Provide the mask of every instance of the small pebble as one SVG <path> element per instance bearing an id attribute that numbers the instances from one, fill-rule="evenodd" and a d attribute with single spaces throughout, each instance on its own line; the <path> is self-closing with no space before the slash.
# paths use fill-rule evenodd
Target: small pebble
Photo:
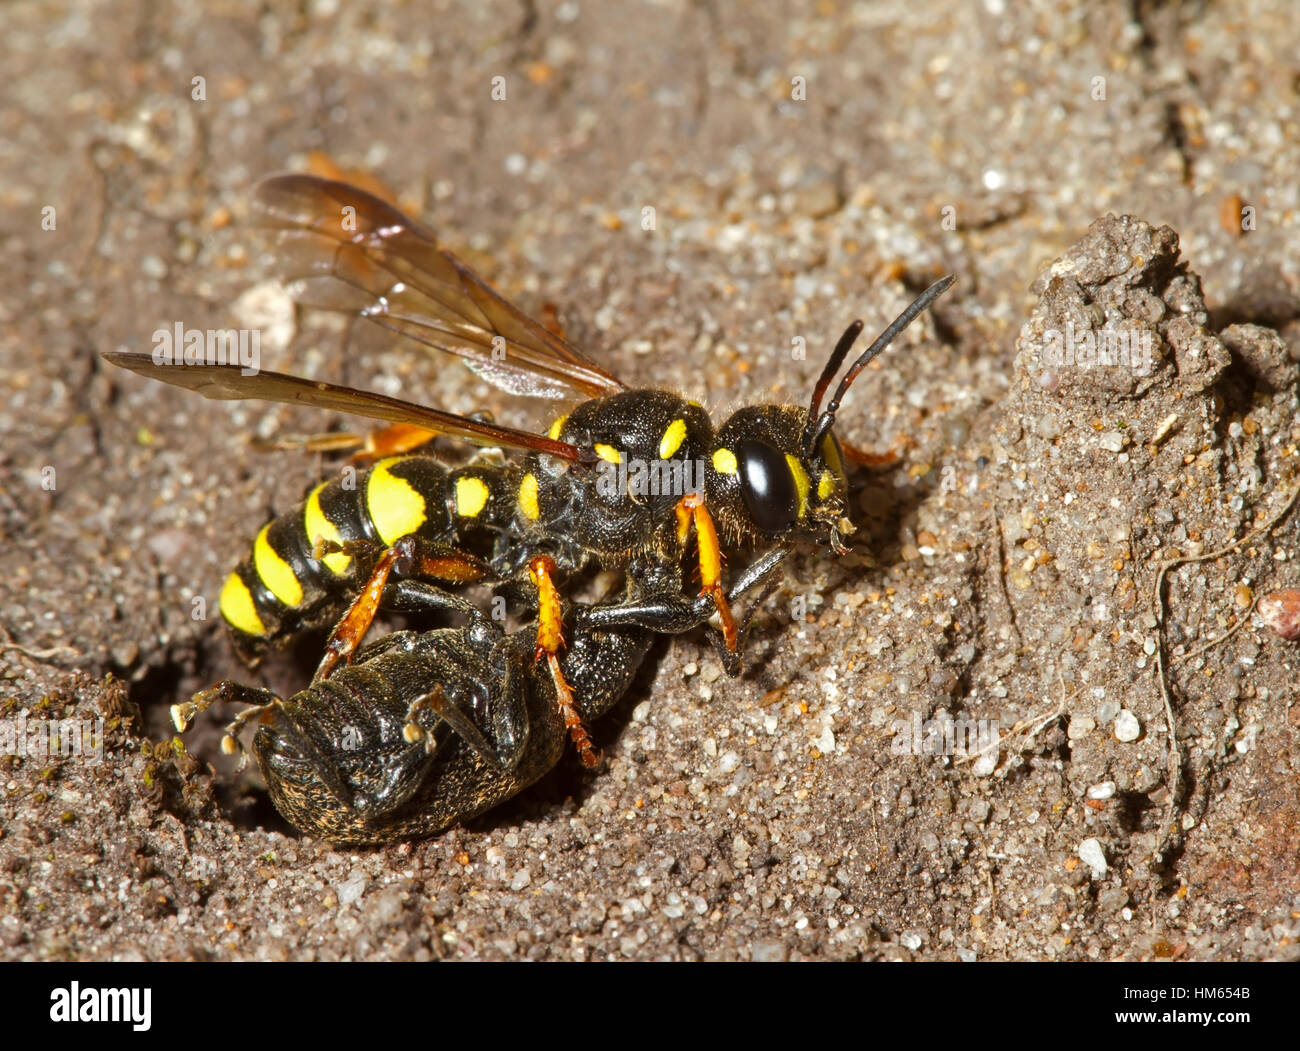
<path id="1" fill-rule="evenodd" d="M 1127 743 L 1135 741 L 1141 736 L 1142 728 L 1139 720 L 1132 712 L 1123 708 L 1116 717 L 1114 727 L 1114 735 L 1119 742 Z"/>
<path id="2" fill-rule="evenodd" d="M 788 950 L 784 943 L 771 940 L 755 942 L 751 950 L 751 961 L 756 962 L 785 962 L 788 958 Z"/>
<path id="3" fill-rule="evenodd" d="M 1152 437 L 1152 445 L 1158 446 L 1173 430 L 1179 419 L 1177 413 L 1169 415 L 1163 419 L 1157 427 Z"/>
<path id="4" fill-rule="evenodd" d="M 1111 887 L 1101 892 L 1098 897 L 1098 902 L 1102 909 L 1109 912 L 1117 912 L 1128 904 L 1128 892 L 1122 887 Z"/>
<path id="5" fill-rule="evenodd" d="M 1070 719 L 1067 729 L 1067 737 L 1071 740 L 1077 740 L 1085 737 L 1093 732 L 1097 726 L 1095 720 L 1089 716 L 1075 716 Z"/>
<path id="6" fill-rule="evenodd" d="M 1256 607 L 1264 624 L 1283 639 L 1294 641 L 1300 638 L 1300 589 L 1284 589 L 1266 594 L 1260 598 Z"/>
<path id="7" fill-rule="evenodd" d="M 1108 866 L 1102 846 L 1097 838 L 1090 838 L 1081 842 L 1077 849 L 1077 855 L 1092 871 L 1093 878 L 1098 879 L 1105 876 Z"/>
<path id="8" fill-rule="evenodd" d="M 336 893 L 340 907 L 348 906 L 360 899 L 366 888 L 368 879 L 364 871 L 354 870 L 347 880 L 337 887 Z"/>
<path id="9" fill-rule="evenodd" d="M 1088 798 L 1096 800 L 1104 800 L 1112 798 L 1115 794 L 1116 790 L 1116 783 L 1113 781 L 1104 781 L 1090 787 L 1087 792 Z"/>

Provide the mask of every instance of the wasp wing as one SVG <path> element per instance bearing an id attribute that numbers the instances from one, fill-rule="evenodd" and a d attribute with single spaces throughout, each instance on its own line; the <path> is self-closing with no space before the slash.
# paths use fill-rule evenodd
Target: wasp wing
<path id="1" fill-rule="evenodd" d="M 564 339 L 528 317 L 439 244 L 432 233 L 388 203 L 352 185 L 305 174 L 271 176 L 259 185 L 256 197 L 260 225 L 272 230 L 280 276 L 296 284 L 296 298 L 305 305 L 356 314 L 436 349 L 461 357 L 478 375 L 510 393 L 544 397 L 602 396 L 626 389 L 621 381 L 586 358 Z"/>
<path id="2" fill-rule="evenodd" d="M 480 421 L 375 393 L 273 372 L 244 373 L 238 365 L 200 364 L 159 364 L 148 354 L 129 352 L 104 352 L 102 356 L 113 364 L 144 376 L 197 392 L 207 398 L 221 400 L 256 399 L 317 408 L 386 422 L 409 424 L 439 434 L 465 439 L 473 442 L 541 452 L 574 462 L 584 457 L 576 446 L 525 431 Z"/>

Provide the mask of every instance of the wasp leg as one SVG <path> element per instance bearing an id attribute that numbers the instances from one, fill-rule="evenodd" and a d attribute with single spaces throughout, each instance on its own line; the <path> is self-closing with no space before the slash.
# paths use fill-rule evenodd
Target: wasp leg
<path id="1" fill-rule="evenodd" d="M 728 676 L 734 678 L 738 676 L 743 669 L 743 653 L 753 619 L 759 610 L 779 585 L 777 581 L 773 580 L 766 583 L 758 596 L 749 606 L 739 626 L 739 644 L 736 650 L 730 649 L 721 633 L 709 627 L 707 635 L 721 661 Z"/>
<path id="2" fill-rule="evenodd" d="M 282 435 L 269 439 L 255 439 L 252 444 L 259 451 L 329 452 L 356 450 L 348 461 L 354 464 L 409 452 L 433 441 L 436 436 L 433 432 L 408 424 L 394 424 L 362 435 L 354 432 L 329 432 L 307 435 Z"/>
<path id="3" fill-rule="evenodd" d="M 685 598 L 678 592 L 667 587 L 662 591 L 655 589 L 645 598 L 638 601 L 618 601 L 592 606 L 582 612 L 582 622 L 585 629 L 606 630 L 630 627 L 640 627 L 663 633 L 677 634 L 699 626 L 712 616 L 715 606 L 712 591 L 692 600 Z M 751 589 L 765 583 L 781 564 L 788 553 L 784 548 L 777 548 L 767 553 L 752 564 L 740 575 L 725 598 L 727 602 L 734 601 Z M 729 650 L 724 631 L 721 636 Z"/>
<path id="4" fill-rule="evenodd" d="M 354 449 L 364 444 L 365 438 L 353 432 L 324 432 L 308 435 L 283 434 L 269 439 L 254 438 L 249 444 L 258 452 L 282 451 L 315 452 L 330 452 Z"/>
<path id="5" fill-rule="evenodd" d="M 701 594 L 710 598 L 720 618 L 723 636 L 730 651 L 737 651 L 739 639 L 737 626 L 721 582 L 723 559 L 715 525 L 700 494 L 690 492 L 676 505 L 678 541 L 684 545 L 693 523 L 697 541 Z"/>
<path id="6" fill-rule="evenodd" d="M 371 431 L 364 440 L 363 448 L 349 459 L 353 463 L 369 460 L 376 460 L 391 456 L 410 452 L 432 442 L 436 436 L 433 432 L 413 425 L 401 423 Z"/>
<path id="7" fill-rule="evenodd" d="M 577 710 L 573 691 L 564 676 L 559 659 L 559 651 L 564 644 L 563 633 L 563 604 L 554 582 L 557 569 L 555 561 L 549 556 L 541 555 L 533 558 L 529 564 L 529 576 L 537 590 L 538 606 L 535 662 L 545 655 L 556 694 L 556 701 L 570 738 L 584 766 L 590 769 L 598 765 L 601 755 L 594 746 Z"/>
<path id="8" fill-rule="evenodd" d="M 710 628 L 709 638 L 719 656 L 729 677 L 736 677 L 740 674 L 743 664 L 742 656 L 750 628 L 754 617 L 780 584 L 772 576 L 784 561 L 789 551 L 785 548 L 778 548 L 768 552 L 743 571 L 728 596 L 733 600 L 756 586 L 762 585 L 758 597 L 753 600 L 746 612 L 740 626 L 738 649 L 733 650 L 726 646 L 725 639 L 717 632 Z"/>
<path id="9" fill-rule="evenodd" d="M 494 577 L 490 568 L 475 556 L 448 546 L 410 535 L 399 539 L 377 562 L 366 584 L 336 626 L 327 643 L 324 656 L 312 680 L 314 684 L 326 679 L 341 658 L 349 660 L 374 620 L 390 576 L 424 578 L 454 584 L 473 583 Z"/>

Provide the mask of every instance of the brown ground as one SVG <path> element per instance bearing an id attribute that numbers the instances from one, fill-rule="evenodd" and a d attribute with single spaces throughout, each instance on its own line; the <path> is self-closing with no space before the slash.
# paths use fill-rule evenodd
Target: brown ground
<path id="1" fill-rule="evenodd" d="M 5 958 L 1296 958 L 1300 933 L 1299 651 L 1253 621 L 1219 643 L 1260 593 L 1297 583 L 1296 513 L 1227 554 L 1173 569 L 1155 599 L 1161 562 L 1213 552 L 1269 523 L 1297 486 L 1300 223 L 1300 26 L 1289 3 L 1069 5 L 1051 15 L 994 0 L 924 4 L 712 5 L 289 5 L 81 4 L 0 7 L 0 374 L 0 626 L 3 718 L 103 713 L 111 726 L 106 761 L 0 758 L 0 940 Z M 186 755 L 168 733 L 166 706 L 216 678 L 239 673 L 215 619 L 194 620 L 270 510 L 289 506 L 327 466 L 307 456 L 250 453 L 248 435 L 319 428 L 323 419 L 259 404 L 219 405 L 107 370 L 95 351 L 150 348 L 154 328 L 237 324 L 263 271 L 243 225 L 251 183 L 268 171 L 331 163 L 379 179 L 530 311 L 554 302 L 572 338 L 630 381 L 686 387 L 716 410 L 772 396 L 803 401 L 829 344 L 855 315 L 875 329 L 939 272 L 957 272 L 958 287 L 849 398 L 839 432 L 878 450 L 907 437 L 898 467 L 874 475 L 861 501 L 862 557 L 798 560 L 753 643 L 751 673 L 730 682 L 699 637 L 663 643 L 626 702 L 596 728 L 607 766 L 588 777 L 573 759 L 508 807 L 431 841 L 355 853 L 297 837 L 198 729 Z M 294 341 L 263 362 L 536 424 L 542 420 L 444 363 L 358 330 L 347 354 L 335 319 L 302 314 Z M 941 714 L 999 721 L 1003 743 L 982 762 L 893 754 L 895 721 Z M 1151 339 L 1150 370 L 1054 364 L 1043 357 L 1049 330 L 1100 331 L 1103 325 Z M 1173 766 L 1155 658 L 1164 640 L 1182 763 Z M 296 682 L 311 655 L 267 669 L 272 684 Z"/>

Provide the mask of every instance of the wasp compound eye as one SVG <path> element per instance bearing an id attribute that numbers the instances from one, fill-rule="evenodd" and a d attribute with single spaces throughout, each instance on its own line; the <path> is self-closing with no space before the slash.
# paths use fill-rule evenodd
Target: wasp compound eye
<path id="1" fill-rule="evenodd" d="M 737 453 L 741 492 L 748 510 L 756 526 L 764 533 L 773 534 L 781 532 L 794 525 L 797 517 L 798 495 L 794 478 L 784 453 L 757 439 L 748 439 L 740 443 Z"/>

